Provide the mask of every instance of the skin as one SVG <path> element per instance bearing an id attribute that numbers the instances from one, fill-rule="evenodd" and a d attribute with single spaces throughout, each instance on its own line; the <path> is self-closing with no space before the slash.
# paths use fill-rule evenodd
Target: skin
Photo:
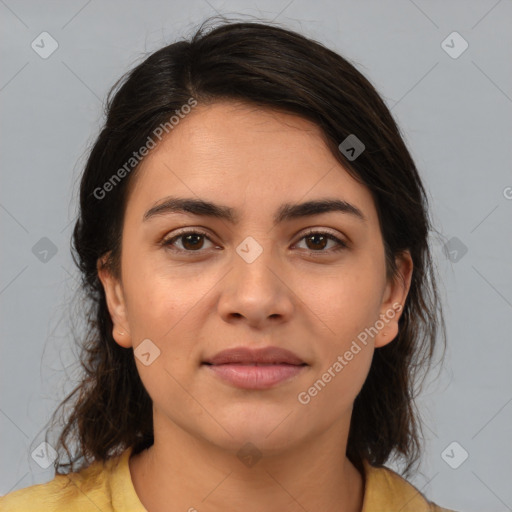
<path id="1" fill-rule="evenodd" d="M 383 241 L 371 192 L 353 179 L 328 150 L 317 126 L 300 117 L 233 102 L 218 102 L 209 106 L 199 105 L 182 120 L 142 162 L 128 198 L 122 236 L 121 279 L 117 279 L 98 263 L 98 273 L 105 289 L 116 342 L 123 347 L 136 349 L 142 340 L 150 339 L 162 352 L 148 367 L 135 357 L 142 382 L 153 401 L 154 445 L 129 460 L 133 485 L 143 505 L 151 512 L 196 510 L 210 512 L 243 509 L 247 512 L 289 510 L 362 511 L 364 479 L 345 455 L 353 403 L 367 377 L 374 350 L 391 342 L 398 332 L 399 311 L 385 325 L 307 405 L 298 402 L 298 393 L 308 390 L 366 328 L 372 326 L 396 304 L 404 305 L 410 285 L 413 263 L 407 251 L 396 260 L 404 280 L 387 280 Z M 222 350 L 242 345 L 254 348 L 274 345 L 291 350 L 309 364 L 305 371 L 290 380 L 266 390 L 243 390 L 225 383 L 202 367 L 200 362 Z M 170 213 L 142 222 L 143 213 L 169 195 L 199 198 L 230 206 L 240 215 L 240 223 L 181 213 Z M 365 223 L 346 213 L 330 212 L 290 221 L 273 227 L 272 218 L 282 202 L 296 203 L 325 197 L 343 199 L 358 207 L 366 218 Z M 175 252 L 158 243 L 185 228 L 200 228 L 209 234 L 188 244 L 182 237 L 174 241 Z M 329 231 L 350 246 L 335 253 L 336 242 L 309 242 L 304 237 L 308 228 Z M 250 235 L 264 251 L 249 264 L 235 250 Z M 252 442 L 263 456 L 253 467 L 245 466 L 235 454 L 248 442 Z"/>

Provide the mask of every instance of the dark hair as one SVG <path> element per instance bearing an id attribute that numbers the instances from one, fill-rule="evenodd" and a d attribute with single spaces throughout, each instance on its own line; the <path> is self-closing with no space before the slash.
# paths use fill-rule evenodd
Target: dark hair
<path id="1" fill-rule="evenodd" d="M 414 267 L 410 289 L 399 323 L 399 333 L 391 343 L 375 350 L 368 377 L 355 400 L 347 446 L 347 456 L 361 472 L 363 458 L 375 466 L 382 466 L 391 456 L 406 462 L 405 476 L 419 459 L 422 447 L 421 424 L 415 402 L 417 377 L 431 366 L 439 327 L 446 344 L 446 329 L 428 242 L 431 225 L 426 194 L 416 168 L 390 112 L 372 85 L 351 63 L 319 43 L 292 31 L 266 23 L 244 22 L 225 22 L 208 31 L 205 21 L 190 39 L 171 44 L 153 53 L 120 79 L 109 92 L 105 108 L 106 122 L 92 147 L 81 179 L 79 213 L 73 232 L 72 247 L 73 258 L 82 275 L 81 291 L 85 294 L 87 333 L 80 346 L 81 381 L 59 406 L 52 417 L 73 398 L 72 407 L 56 444 L 58 456 L 53 465 L 57 474 L 79 470 L 97 460 L 107 460 L 131 446 L 135 454 L 153 444 L 152 402 L 139 377 L 132 350 L 120 347 L 112 337 L 112 325 L 103 288 L 97 274 L 97 259 L 107 255 L 106 265 L 115 275 L 119 275 L 121 233 L 129 183 L 133 182 L 137 167 L 114 183 L 111 177 L 147 142 L 158 126 L 168 122 L 170 117 L 192 98 L 200 105 L 227 99 L 294 114 L 316 123 L 332 153 L 354 178 L 370 190 L 376 206 L 384 242 L 388 277 L 399 276 L 394 257 L 409 249 Z M 365 144 L 365 151 L 355 160 L 347 159 L 337 146 L 351 133 Z M 98 191 L 111 180 L 107 199 L 98 198 Z M 69 441 L 77 443 L 75 454 L 70 453 Z M 67 452 L 68 464 L 61 459 L 62 448 Z"/>

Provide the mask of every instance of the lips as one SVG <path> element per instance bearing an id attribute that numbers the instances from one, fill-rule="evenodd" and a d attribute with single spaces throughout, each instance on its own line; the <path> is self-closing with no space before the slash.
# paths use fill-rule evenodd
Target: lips
<path id="1" fill-rule="evenodd" d="M 281 348 L 272 346 L 259 349 L 250 349 L 246 347 L 239 347 L 222 351 L 218 353 L 214 356 L 204 361 L 203 364 L 214 365 L 224 365 L 228 364 L 247 365 L 275 365 L 284 364 L 298 366 L 307 365 L 304 361 L 291 351 Z"/>
<path id="2" fill-rule="evenodd" d="M 255 391 L 270 389 L 289 381 L 305 372 L 309 365 L 296 355 L 288 350 L 276 347 L 268 347 L 260 349 L 250 349 L 245 346 L 221 351 L 213 357 L 203 362 L 202 366 L 208 372 L 231 386 L 242 389 Z"/>

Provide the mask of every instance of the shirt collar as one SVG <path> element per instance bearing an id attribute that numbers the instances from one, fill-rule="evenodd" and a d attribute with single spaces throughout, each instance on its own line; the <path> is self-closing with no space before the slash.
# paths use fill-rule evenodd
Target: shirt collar
<path id="1" fill-rule="evenodd" d="M 430 505 L 422 493 L 406 480 L 397 473 L 386 467 L 376 467 L 371 465 L 367 460 L 363 460 L 363 464 L 365 472 L 365 488 L 362 512 L 373 512 L 383 510 L 392 510 L 398 512 L 431 512 Z"/>

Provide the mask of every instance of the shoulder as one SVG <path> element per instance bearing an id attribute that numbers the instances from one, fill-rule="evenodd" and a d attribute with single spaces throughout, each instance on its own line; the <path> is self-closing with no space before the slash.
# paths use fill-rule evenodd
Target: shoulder
<path id="1" fill-rule="evenodd" d="M 430 501 L 415 487 L 400 475 L 394 471 L 386 467 L 376 467 L 371 465 L 365 460 L 363 462 L 365 471 L 366 485 L 362 512 L 375 512 L 383 510 L 399 510 L 402 512 L 457 512 L 452 510 L 444 508 Z"/>
<path id="2" fill-rule="evenodd" d="M 0 511 L 5 512 L 32 512 L 43 510 L 49 512 L 76 512 L 96 511 L 109 512 L 113 510 L 111 504 L 108 485 L 108 468 L 102 462 L 95 462 L 88 467 L 78 472 L 65 475 L 56 475 L 53 480 L 46 483 L 34 485 L 14 491 L 0 498 Z"/>

